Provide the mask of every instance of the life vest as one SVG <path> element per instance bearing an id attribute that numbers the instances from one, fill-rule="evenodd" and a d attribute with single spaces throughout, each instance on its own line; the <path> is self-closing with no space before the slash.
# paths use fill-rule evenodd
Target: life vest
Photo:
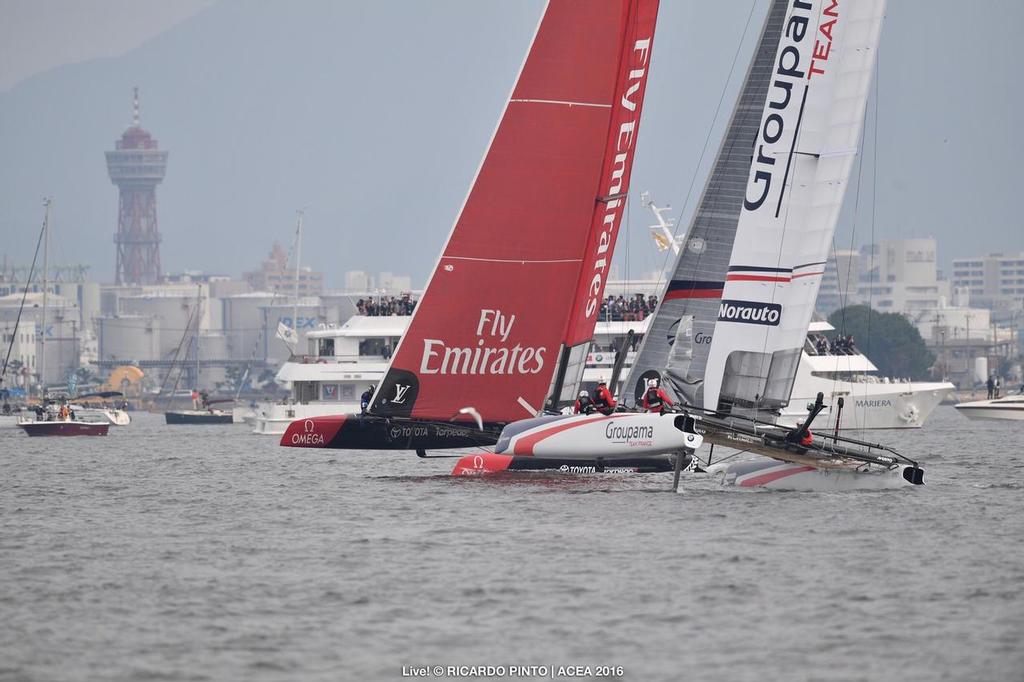
<path id="1" fill-rule="evenodd" d="M 614 407 L 614 401 L 607 387 L 603 387 L 599 386 L 596 391 L 594 402 L 595 406 L 599 409 L 604 409 Z"/>
<path id="2" fill-rule="evenodd" d="M 800 440 L 800 445 L 805 447 L 813 444 L 813 435 L 809 429 L 807 429 L 806 433 Z"/>
<path id="3" fill-rule="evenodd" d="M 647 409 L 659 409 L 663 406 L 663 402 L 660 389 L 652 387 L 648 389 L 645 397 Z"/>
<path id="4" fill-rule="evenodd" d="M 589 396 L 580 397 L 576 402 L 575 407 L 576 413 L 583 414 L 588 414 L 596 409 L 594 402 Z"/>

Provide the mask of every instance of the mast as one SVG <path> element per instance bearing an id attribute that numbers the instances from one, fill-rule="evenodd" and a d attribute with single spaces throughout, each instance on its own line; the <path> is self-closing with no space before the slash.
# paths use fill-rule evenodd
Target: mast
<path id="1" fill-rule="evenodd" d="M 196 322 L 194 336 L 193 338 L 196 368 L 195 385 L 197 391 L 200 383 L 200 359 L 199 336 L 201 320 L 201 304 L 202 286 L 200 282 L 197 287 Z"/>
<path id="2" fill-rule="evenodd" d="M 44 257 L 42 283 L 43 288 L 41 346 L 39 369 L 41 389 L 41 397 L 45 399 L 46 395 L 46 385 L 45 376 L 46 358 L 45 347 L 47 328 L 48 282 L 49 220 L 52 199 L 48 197 L 43 199 L 45 208 L 44 217 Z"/>
<path id="3" fill-rule="evenodd" d="M 302 227 L 304 215 L 304 211 L 300 209 L 297 213 L 296 244 L 295 280 L 294 285 L 294 307 L 293 312 L 292 327 L 295 333 L 295 342 L 297 346 L 299 340 L 298 323 L 299 291 L 302 235 Z"/>

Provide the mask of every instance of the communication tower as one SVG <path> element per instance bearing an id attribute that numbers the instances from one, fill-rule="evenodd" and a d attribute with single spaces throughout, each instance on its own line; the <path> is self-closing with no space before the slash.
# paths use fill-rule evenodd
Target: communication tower
<path id="1" fill-rule="evenodd" d="M 108 170 L 112 183 L 118 186 L 120 195 L 117 232 L 114 237 L 117 251 L 116 262 L 116 284 L 155 284 L 160 282 L 162 275 L 159 253 L 160 236 L 157 223 L 156 186 L 164 179 L 168 152 L 159 150 L 156 140 L 140 126 L 138 87 L 134 89 L 133 112 L 133 123 L 116 143 L 115 150 L 106 152 Z"/>

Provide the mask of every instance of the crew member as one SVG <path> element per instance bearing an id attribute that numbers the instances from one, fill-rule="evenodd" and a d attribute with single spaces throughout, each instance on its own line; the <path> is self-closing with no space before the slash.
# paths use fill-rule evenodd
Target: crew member
<path id="1" fill-rule="evenodd" d="M 807 428 L 804 434 L 799 441 L 800 445 L 806 447 L 810 447 L 813 443 L 813 434 L 809 428 Z"/>
<path id="2" fill-rule="evenodd" d="M 578 398 L 575 402 L 574 407 L 574 414 L 590 414 L 595 411 L 596 408 L 593 400 L 589 396 L 588 391 L 582 390 L 579 394 Z"/>
<path id="3" fill-rule="evenodd" d="M 673 403 L 667 394 L 658 385 L 658 380 L 653 378 L 648 381 L 648 386 L 647 390 L 643 396 L 641 403 L 644 409 L 649 412 L 665 413 L 666 406 L 672 406 Z"/>
<path id="4" fill-rule="evenodd" d="M 369 404 L 372 398 L 375 387 L 371 385 L 362 393 L 360 401 L 361 413 L 366 414 Z"/>
<path id="5" fill-rule="evenodd" d="M 63 403 L 60 407 L 59 411 L 60 419 L 64 421 L 68 421 L 70 417 L 70 411 L 67 404 Z"/>
<path id="6" fill-rule="evenodd" d="M 617 405 L 616 401 L 607 386 L 605 381 L 602 377 L 598 383 L 593 402 L 596 409 L 603 414 L 608 415 L 612 413 Z"/>
<path id="7" fill-rule="evenodd" d="M 199 410 L 199 393 L 196 389 L 192 389 L 191 394 L 191 398 L 193 405 L 194 410 Z"/>

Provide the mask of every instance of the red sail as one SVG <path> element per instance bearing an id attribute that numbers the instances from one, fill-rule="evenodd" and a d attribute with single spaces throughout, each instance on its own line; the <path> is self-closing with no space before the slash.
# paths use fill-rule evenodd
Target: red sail
<path id="1" fill-rule="evenodd" d="M 574 309 L 574 299 L 603 293 L 592 286 L 595 261 L 610 255 L 618 219 L 610 231 L 605 224 L 610 187 L 626 188 L 636 128 L 624 139 L 623 122 L 638 119 L 657 14 L 657 0 L 552 0 L 544 13 L 531 48 L 478 173 L 420 303 L 370 408 L 374 414 L 437 420 L 451 420 L 464 407 L 474 407 L 486 423 L 504 422 L 533 416 L 542 406 L 565 339 L 589 338 L 596 315 L 583 315 Z"/>

